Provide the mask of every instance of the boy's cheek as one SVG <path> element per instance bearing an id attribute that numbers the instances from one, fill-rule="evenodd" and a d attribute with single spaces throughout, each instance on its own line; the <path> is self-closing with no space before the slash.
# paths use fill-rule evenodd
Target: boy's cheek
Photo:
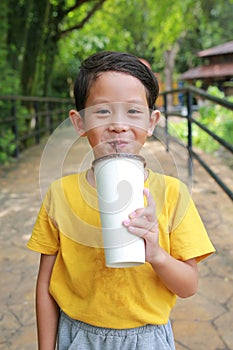
<path id="1" fill-rule="evenodd" d="M 102 142 L 98 139 L 94 138 L 92 138 L 89 136 L 88 135 L 88 140 L 93 152 L 95 156 L 95 158 L 101 157 L 107 154 L 112 153 L 112 152 L 109 148 L 108 150 L 109 146 L 108 143 L 104 142 Z"/>
<path id="2" fill-rule="evenodd" d="M 86 117 L 85 115 L 84 121 L 85 127 L 88 131 L 93 129 L 100 128 L 106 128 L 110 123 L 110 121 L 105 118 L 99 118 L 99 119 L 94 116 L 87 115 Z"/>

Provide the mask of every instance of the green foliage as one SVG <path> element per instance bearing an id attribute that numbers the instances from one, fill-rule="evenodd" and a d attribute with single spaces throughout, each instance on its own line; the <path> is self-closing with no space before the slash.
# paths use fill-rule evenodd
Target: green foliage
<path id="1" fill-rule="evenodd" d="M 54 94 L 56 88 L 59 88 L 59 93 L 72 91 L 72 85 L 76 76 L 82 60 L 94 53 L 105 50 L 113 50 L 133 52 L 132 45 L 133 40 L 129 31 L 124 25 L 124 21 L 127 17 L 126 14 L 122 16 L 123 0 L 115 0 L 115 5 L 109 1 L 104 2 L 102 8 L 94 14 L 84 26 L 78 30 L 73 30 L 59 41 L 59 56 L 56 57 L 52 81 L 52 90 Z M 84 18 L 85 14 L 90 10 L 90 4 L 88 2 L 80 8 L 78 13 L 73 11 L 68 14 L 70 15 L 63 20 L 63 30 L 73 26 Z M 126 10 L 132 9 L 132 5 Z"/>
<path id="2" fill-rule="evenodd" d="M 14 144 L 15 137 L 12 131 L 8 128 L 5 131 L 4 129 L 4 134 L 1 134 L 0 137 L 0 164 L 6 164 L 9 162 L 15 151 L 16 147 L 15 142 Z"/>
<path id="3" fill-rule="evenodd" d="M 78 70 L 81 61 L 94 52 L 105 50 L 127 51 L 148 60 L 155 72 L 163 73 L 165 66 L 164 51 L 179 49 L 176 61 L 175 71 L 177 75 L 198 63 L 197 51 L 232 40 L 233 22 L 233 0 L 196 0 L 97 0 L 84 1 L 72 0 L 1 0 L 0 5 L 0 72 L 1 76 L 0 89 L 2 95 L 19 95 L 24 94 L 68 97 L 71 93 L 73 82 Z M 221 119 L 221 128 L 218 124 L 218 132 L 225 137 L 227 132 L 233 126 L 226 116 L 228 112 L 216 111 L 225 115 Z M 25 114 L 31 111 L 19 111 L 23 114 L 18 113 L 20 133 L 26 132 L 23 128 L 29 128 L 30 120 Z M 0 109 L 0 121 L 10 116 L 10 111 Z M 6 125 L 6 139 L 10 140 L 11 126 L 8 130 Z M 194 129 L 197 140 L 200 136 L 200 132 Z M 209 117 L 213 111 L 207 111 Z M 7 155 L 13 151 L 6 150 Z M 0 148 L 5 150 L 7 145 Z M 201 136 L 202 141 L 206 136 Z"/>
<path id="4" fill-rule="evenodd" d="M 205 126 L 215 134 L 229 143 L 232 144 L 233 136 L 233 111 L 216 104 L 209 102 L 199 108 L 199 113 L 195 117 L 195 119 Z M 200 129 L 197 125 L 193 124 L 192 127 L 192 135 L 193 143 L 194 147 L 198 147 L 208 153 L 212 154 L 216 151 L 220 149 L 220 145 L 210 137 L 207 133 Z M 178 123 L 172 123 L 171 129 L 169 129 L 172 135 L 177 137 L 181 139 L 184 143 L 187 143 L 187 120 L 183 120 Z M 210 86 L 207 92 L 212 95 L 221 98 L 225 98 L 232 102 L 233 102 L 233 96 L 226 98 L 223 92 L 219 91 L 218 87 Z"/>
<path id="5" fill-rule="evenodd" d="M 5 95 L 14 94 L 18 92 L 19 82 L 19 77 L 18 73 L 11 65 L 8 58 L 10 49 L 11 51 L 11 46 L 9 46 L 7 42 L 8 20 L 8 9 L 6 0 L 0 2 L 0 29 L 1 33 L 0 40 L 0 73 L 1 77 L 0 82 L 0 91 L 1 95 Z M 0 114 L 0 121 L 2 117 Z"/>
<path id="6" fill-rule="evenodd" d="M 180 73 L 199 62 L 195 52 L 232 39 L 231 35 L 233 28 L 233 13 L 232 0 L 224 0 L 220 2 L 216 0 L 198 0 L 194 2 L 190 0 L 125 0 L 92 0 L 88 1 L 68 0 L 2 0 L 0 5 L 1 27 L 0 50 L 0 61 L 5 73 L 8 69 L 13 73 L 11 81 L 14 93 L 37 95 L 57 95 L 65 96 L 69 90 L 68 81 L 76 75 L 79 62 L 94 52 L 105 50 L 116 50 L 130 52 L 149 61 L 154 71 L 161 73 L 164 68 L 165 61 L 163 55 L 164 51 L 179 47 L 180 50 L 176 61 L 176 72 Z M 10 84 L 8 79 L 6 85 Z"/>
<path id="7" fill-rule="evenodd" d="M 201 0 L 193 2 L 190 6 L 190 11 L 188 11 L 188 18 L 185 19 L 186 27 L 182 35 L 178 38 L 180 50 L 176 60 L 176 70 L 181 73 L 192 67 L 193 67 L 201 63 L 201 61 L 196 55 L 197 52 L 232 40 L 233 24 L 233 4 L 232 0 L 225 0 L 221 1 L 217 0 Z"/>
<path id="8" fill-rule="evenodd" d="M 8 163 L 12 161 L 15 154 L 16 148 L 22 149 L 24 145 L 17 140 L 16 134 L 17 132 L 18 139 L 28 134 L 33 128 L 32 121 L 33 110 L 30 114 L 30 106 L 21 105 L 23 104 L 19 100 L 12 102 L 8 100 L 0 100 L 0 164 L 4 164 Z M 15 118 L 14 113 L 17 113 L 17 119 Z M 4 124 L 4 121 L 6 118 L 7 120 Z"/>
<path id="9" fill-rule="evenodd" d="M 16 147 L 15 146 L 15 142 L 14 144 L 15 139 L 14 132 L 13 134 L 11 123 L 9 122 L 3 124 L 5 117 L 9 118 L 10 115 L 11 117 L 11 103 L 8 101 L 0 101 L 0 164 L 5 164 L 9 162 L 14 153 Z"/>
<path id="10" fill-rule="evenodd" d="M 199 111 L 200 115 L 200 122 L 206 126 L 212 131 L 222 138 L 227 142 L 232 143 L 233 131 L 233 111 L 225 108 L 219 105 L 215 105 L 211 102 L 210 104 L 200 107 Z M 218 146 L 214 143 L 210 142 L 209 138 L 204 137 L 197 140 L 197 144 L 211 152 L 212 151 L 218 149 Z M 226 98 L 223 92 L 219 91 L 218 87 L 210 86 L 207 92 L 212 95 L 221 98 L 225 98 L 233 103 L 233 96 Z"/>

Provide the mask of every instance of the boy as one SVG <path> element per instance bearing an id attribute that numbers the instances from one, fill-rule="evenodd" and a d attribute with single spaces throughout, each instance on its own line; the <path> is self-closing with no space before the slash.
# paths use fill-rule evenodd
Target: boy
<path id="1" fill-rule="evenodd" d="M 196 292 L 198 281 L 197 262 L 214 252 L 214 248 L 210 242 L 200 218 L 185 186 L 176 179 L 155 173 L 145 167 L 145 185 L 144 194 L 147 204 L 144 208 L 138 208 L 126 218 L 122 224 L 132 233 L 143 238 L 145 242 L 146 263 L 141 266 L 128 268 L 106 268 L 104 258 L 104 251 L 99 242 L 100 222 L 93 169 L 91 168 L 82 173 L 68 176 L 54 182 L 51 186 L 44 200 L 28 246 L 31 249 L 41 253 L 41 257 L 36 290 L 36 300 L 39 350 L 54 350 L 56 346 L 60 350 L 70 349 L 129 350 L 175 349 L 169 316 L 177 295 L 184 298 L 191 296 Z M 117 152 L 138 154 L 146 140 L 147 136 L 151 136 L 160 115 L 154 108 L 155 102 L 159 92 L 157 80 L 151 70 L 133 55 L 115 52 L 102 52 L 92 56 L 83 62 L 74 87 L 76 110 L 70 110 L 70 118 L 79 135 L 87 138 L 93 150 L 94 158 Z"/>

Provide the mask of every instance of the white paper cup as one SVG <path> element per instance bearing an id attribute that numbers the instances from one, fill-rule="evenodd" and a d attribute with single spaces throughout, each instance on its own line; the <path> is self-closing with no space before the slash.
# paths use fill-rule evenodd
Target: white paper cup
<path id="1" fill-rule="evenodd" d="M 99 158 L 93 161 L 93 166 L 95 175 L 102 229 L 103 240 L 105 252 L 106 266 L 111 267 L 120 268 L 137 266 L 145 263 L 145 245 L 143 239 L 132 234 L 121 223 L 128 218 L 128 215 L 136 209 L 144 207 L 144 199 L 143 195 L 144 181 L 144 171 L 145 161 L 143 157 L 136 155 L 120 153 L 116 153 Z"/>

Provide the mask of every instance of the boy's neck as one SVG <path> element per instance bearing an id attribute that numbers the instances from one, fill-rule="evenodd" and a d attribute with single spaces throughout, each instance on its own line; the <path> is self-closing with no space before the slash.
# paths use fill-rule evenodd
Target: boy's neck
<path id="1" fill-rule="evenodd" d="M 86 173 L 86 177 L 87 181 L 92 187 L 96 188 L 96 184 L 95 179 L 94 172 L 93 168 L 89 168 Z"/>

